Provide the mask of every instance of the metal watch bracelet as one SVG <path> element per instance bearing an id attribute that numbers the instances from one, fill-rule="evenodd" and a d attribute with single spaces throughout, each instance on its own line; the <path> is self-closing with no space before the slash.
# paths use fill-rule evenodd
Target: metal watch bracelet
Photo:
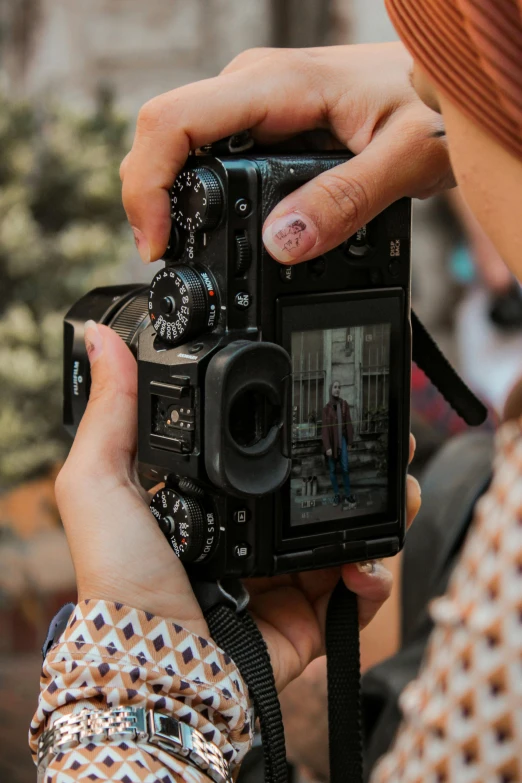
<path id="1" fill-rule="evenodd" d="M 155 746 L 175 757 L 191 763 L 211 778 L 214 783 L 232 783 L 230 766 L 217 746 L 206 740 L 199 731 L 165 714 L 137 707 L 125 706 L 102 710 L 88 709 L 58 718 L 51 727 L 45 730 L 39 739 L 37 752 L 38 782 L 42 781 L 46 769 L 54 756 L 61 752 L 94 742 L 119 742 L 125 740 L 132 740 L 139 744 Z"/>

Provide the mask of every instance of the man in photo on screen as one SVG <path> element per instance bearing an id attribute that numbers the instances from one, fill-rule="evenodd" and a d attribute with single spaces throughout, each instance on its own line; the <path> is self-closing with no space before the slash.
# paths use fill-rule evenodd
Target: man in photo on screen
<path id="1" fill-rule="evenodd" d="M 356 500 L 351 492 L 350 483 L 348 450 L 353 441 L 353 426 L 348 402 L 341 397 L 341 384 L 337 380 L 332 382 L 330 389 L 330 398 L 323 410 L 322 419 L 322 440 L 325 453 L 328 459 L 330 478 L 334 493 L 334 506 L 339 505 L 341 501 L 338 481 L 336 473 L 337 464 L 340 463 L 343 478 L 344 494 L 343 510 L 347 510 L 356 506 Z"/>

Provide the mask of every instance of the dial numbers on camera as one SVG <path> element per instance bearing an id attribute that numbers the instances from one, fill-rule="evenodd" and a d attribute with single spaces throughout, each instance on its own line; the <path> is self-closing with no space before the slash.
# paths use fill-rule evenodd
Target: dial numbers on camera
<path id="1" fill-rule="evenodd" d="M 199 502 L 192 498 L 183 495 L 173 489 L 165 487 L 154 495 L 150 504 L 150 509 L 159 526 L 177 557 L 185 563 L 201 561 L 210 554 L 213 548 L 217 533 L 217 528 L 213 513 L 205 510 Z"/>
<path id="2" fill-rule="evenodd" d="M 199 272 L 191 267 L 180 265 L 172 268 L 167 267 L 156 274 L 150 286 L 148 306 L 151 321 L 159 337 L 170 344 L 179 344 L 205 331 L 214 328 L 217 319 L 216 294 L 213 282 L 208 273 Z"/>
<path id="3" fill-rule="evenodd" d="M 176 225 L 188 232 L 209 230 L 216 227 L 220 219 L 224 200 L 218 177 L 210 170 L 202 167 L 181 172 L 176 179 L 170 191 L 171 207 L 171 217 Z"/>

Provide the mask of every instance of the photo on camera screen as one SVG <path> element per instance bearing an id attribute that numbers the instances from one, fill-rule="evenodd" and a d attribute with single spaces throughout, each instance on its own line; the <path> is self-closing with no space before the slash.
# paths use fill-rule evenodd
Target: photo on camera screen
<path id="1" fill-rule="evenodd" d="M 340 520 L 347 517 L 375 514 L 386 510 L 388 499 L 388 435 L 389 415 L 390 323 L 379 323 L 343 328 L 291 332 L 291 346 L 293 373 L 292 404 L 292 468 L 290 486 L 291 525 L 295 526 Z"/>

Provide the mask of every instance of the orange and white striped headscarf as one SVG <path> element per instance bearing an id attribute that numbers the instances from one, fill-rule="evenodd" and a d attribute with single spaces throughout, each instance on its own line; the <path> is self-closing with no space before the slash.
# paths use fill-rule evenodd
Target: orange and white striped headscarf
<path id="1" fill-rule="evenodd" d="M 415 59 L 436 87 L 460 109 L 515 156 L 522 160 L 522 0 L 386 0 L 387 9 L 396 30 Z"/>

